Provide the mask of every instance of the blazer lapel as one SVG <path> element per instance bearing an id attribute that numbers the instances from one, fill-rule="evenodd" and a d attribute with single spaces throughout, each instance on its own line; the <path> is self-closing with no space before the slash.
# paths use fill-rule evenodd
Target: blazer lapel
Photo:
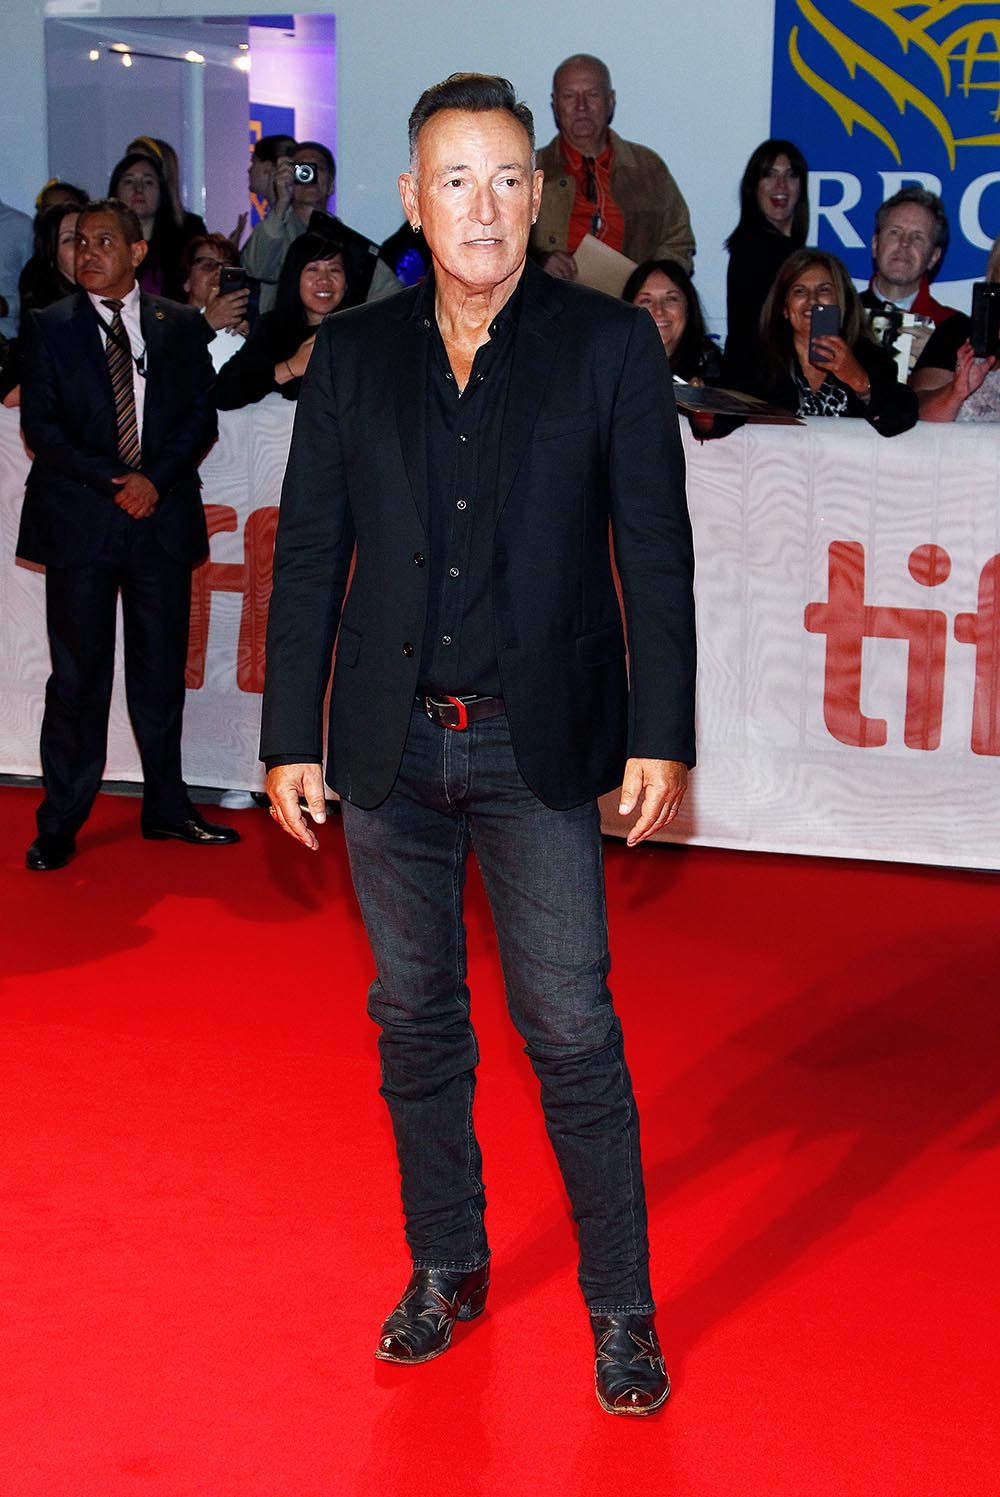
<path id="1" fill-rule="evenodd" d="M 418 327 L 409 312 L 398 325 L 396 342 L 387 351 L 392 373 L 397 433 L 414 503 L 426 531 L 429 523 L 429 490 L 427 464 L 426 421 L 426 386 L 430 341 L 423 328 Z"/>
<path id="2" fill-rule="evenodd" d="M 516 332 L 503 427 L 496 497 L 496 517 L 500 514 L 508 498 L 547 391 L 550 373 L 560 338 L 557 319 L 562 305 L 550 293 L 549 277 L 529 261 L 525 266 L 523 296 Z"/>

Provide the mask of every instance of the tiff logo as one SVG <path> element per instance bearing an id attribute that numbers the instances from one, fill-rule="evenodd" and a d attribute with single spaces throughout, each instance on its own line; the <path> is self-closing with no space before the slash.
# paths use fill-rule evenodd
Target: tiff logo
<path id="1" fill-rule="evenodd" d="M 241 620 L 237 649 L 236 672 L 239 690 L 250 693 L 263 692 L 265 664 L 265 637 L 271 589 L 271 575 L 278 511 L 275 505 L 255 510 L 247 519 L 244 529 L 244 561 L 240 563 L 219 563 L 208 559 L 193 571 L 188 654 L 186 668 L 186 686 L 192 690 L 203 687 L 209 634 L 212 593 L 218 591 L 242 594 Z M 208 536 L 223 532 L 236 532 L 238 528 L 237 512 L 229 506 L 205 505 Z"/>
<path id="2" fill-rule="evenodd" d="M 829 545 L 828 601 L 808 603 L 803 618 L 807 631 L 827 636 L 823 704 L 826 727 L 839 742 L 861 748 L 884 746 L 889 732 L 885 719 L 866 716 L 861 709 L 862 650 L 864 639 L 896 639 L 908 642 L 904 736 L 906 747 L 932 751 L 940 745 L 948 622 L 945 612 L 932 608 L 889 607 L 865 604 L 865 549 L 859 542 L 837 541 Z M 1000 756 L 1000 558 L 997 554 L 984 565 L 979 578 L 977 612 L 957 614 L 954 621 L 954 638 L 976 650 L 970 747 L 976 754 Z M 912 550 L 908 560 L 909 575 L 920 585 L 931 589 L 948 580 L 952 559 L 944 548 L 927 543 Z"/>

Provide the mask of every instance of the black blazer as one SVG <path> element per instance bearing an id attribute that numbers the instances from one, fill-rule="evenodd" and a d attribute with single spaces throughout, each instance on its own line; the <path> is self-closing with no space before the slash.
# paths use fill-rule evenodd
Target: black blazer
<path id="1" fill-rule="evenodd" d="M 117 454 L 117 425 L 109 371 L 96 314 L 85 292 L 80 292 L 32 314 L 22 326 L 23 354 L 20 424 L 33 461 L 27 481 L 16 554 L 40 564 L 65 565 L 93 560 L 99 553 L 115 510 L 112 479 L 126 471 Z M 213 372 L 200 314 L 194 309 L 142 294 L 139 306 L 148 373 L 144 404 L 141 470 L 156 487 L 160 498 L 148 522 L 163 548 L 176 559 L 198 562 L 207 554 L 208 544 L 197 466 L 217 434 L 217 419 L 210 395 Z"/>
<path id="2" fill-rule="evenodd" d="M 620 784 L 626 754 L 694 762 L 694 671 L 693 557 L 684 486 L 684 465 L 669 371 L 654 323 L 645 311 L 550 277 L 529 263 L 526 268 L 504 419 L 496 503 L 493 567 L 494 639 L 515 752 L 524 779 L 541 800 L 556 808 L 577 805 Z M 365 808 L 387 796 L 398 772 L 416 690 L 427 602 L 428 486 L 425 431 L 425 384 L 430 340 L 412 317 L 418 288 L 328 319 L 320 330 L 300 396 L 280 512 L 268 639 L 261 753 L 265 759 L 321 761 L 324 698 L 335 634 L 339 633 L 330 715 L 328 780 L 338 793 Z M 626 682 L 624 635 L 609 553 L 610 518 L 630 635 L 631 693 Z M 356 541 L 356 567 L 341 621 L 341 602 Z"/>

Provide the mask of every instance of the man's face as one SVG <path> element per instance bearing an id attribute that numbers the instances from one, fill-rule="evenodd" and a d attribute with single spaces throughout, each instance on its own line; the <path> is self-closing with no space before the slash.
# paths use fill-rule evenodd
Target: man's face
<path id="1" fill-rule="evenodd" d="M 123 299 L 135 283 L 135 273 L 146 254 L 146 243 L 142 240 L 129 244 L 115 214 L 102 212 L 82 215 L 78 221 L 76 234 L 75 279 L 88 293 L 105 298 Z"/>
<path id="2" fill-rule="evenodd" d="M 881 284 L 901 297 L 916 291 L 923 275 L 935 266 L 940 257 L 940 249 L 935 246 L 935 219 L 929 209 L 914 203 L 903 203 L 891 209 L 885 217 L 881 230 L 873 236 L 872 249 L 878 278 Z"/>
<path id="3" fill-rule="evenodd" d="M 603 150 L 607 142 L 607 128 L 613 114 L 615 99 L 614 92 L 607 89 L 603 72 L 592 63 L 571 63 L 559 71 L 553 81 L 552 107 L 560 132 L 573 147 L 584 155 L 595 156 Z"/>
<path id="4" fill-rule="evenodd" d="M 294 163 L 306 162 L 314 164 L 317 169 L 315 182 L 307 184 L 296 183 L 293 192 L 292 203 L 295 211 L 302 219 L 307 219 L 314 210 L 325 208 L 333 186 L 332 175 L 324 157 L 320 152 L 308 147 L 296 150 L 292 158 Z"/>
<path id="5" fill-rule="evenodd" d="M 409 220 L 422 226 L 440 280 L 453 279 L 472 292 L 487 292 L 519 273 L 525 259 L 532 221 L 537 214 L 541 196 L 542 172 L 532 172 L 529 137 L 522 125 L 506 110 L 479 112 L 449 109 L 436 112 L 421 129 L 418 139 L 418 181 L 408 173 L 399 178 L 401 197 Z"/>

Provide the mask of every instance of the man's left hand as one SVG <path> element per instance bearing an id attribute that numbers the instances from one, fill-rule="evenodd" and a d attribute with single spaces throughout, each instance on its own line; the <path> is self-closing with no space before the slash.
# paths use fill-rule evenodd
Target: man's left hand
<path id="1" fill-rule="evenodd" d="M 139 472 L 134 471 L 111 480 L 118 490 L 114 501 L 134 519 L 146 518 L 153 513 L 158 499 L 158 491 L 151 481 Z"/>
<path id="2" fill-rule="evenodd" d="M 619 806 L 619 814 L 626 817 L 639 805 L 640 815 L 628 834 L 627 845 L 631 848 L 671 823 L 678 812 L 687 788 L 688 770 L 684 762 L 642 758 L 630 758 L 626 765 Z"/>

